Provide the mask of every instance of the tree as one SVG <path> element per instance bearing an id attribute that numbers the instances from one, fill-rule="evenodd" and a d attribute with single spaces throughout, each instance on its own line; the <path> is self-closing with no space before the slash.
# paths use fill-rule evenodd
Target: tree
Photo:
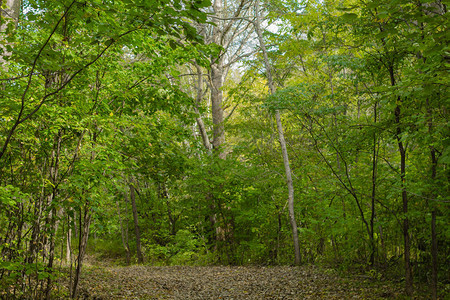
<path id="1" fill-rule="evenodd" d="M 280 145 L 281 146 L 285 170 L 287 183 L 289 194 L 288 198 L 289 216 L 291 226 L 295 257 L 295 264 L 297 265 L 301 263 L 301 259 L 299 245 L 297 223 L 295 218 L 294 205 L 294 190 L 292 181 L 292 177 L 286 144 L 279 110 L 275 109 L 275 114 Z M 273 82 L 271 68 L 261 30 L 261 22 L 259 0 L 256 0 L 255 13 L 256 17 L 255 28 L 257 33 L 260 46 L 263 53 L 264 64 L 266 69 L 267 83 L 271 94 L 274 94 L 276 90 Z"/>
<path id="2" fill-rule="evenodd" d="M 224 100 L 223 95 L 224 83 L 231 67 L 236 64 L 239 60 L 249 55 L 245 46 L 252 34 L 251 29 L 252 23 L 245 20 L 249 15 L 252 2 L 244 0 L 228 3 L 224 6 L 223 0 L 214 0 L 212 7 L 211 21 L 215 23 L 214 27 L 202 24 L 199 31 L 204 37 L 206 43 L 218 46 L 218 51 L 212 54 L 210 58 L 208 74 L 208 85 L 210 90 L 211 112 L 213 127 L 212 141 L 211 145 L 219 154 L 220 158 L 225 158 L 227 152 L 221 147 L 225 140 L 225 134 L 224 123 L 227 119 L 224 115 Z M 200 75 L 200 69 L 196 68 L 199 77 Z M 201 125 L 199 129 L 202 133 Z M 202 94 L 199 89 L 199 95 Z"/>

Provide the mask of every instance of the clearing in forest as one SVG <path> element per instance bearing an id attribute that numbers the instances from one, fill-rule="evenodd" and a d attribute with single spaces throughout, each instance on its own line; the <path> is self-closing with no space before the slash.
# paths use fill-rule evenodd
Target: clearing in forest
<path id="1" fill-rule="evenodd" d="M 83 299 L 383 299 L 387 298 L 398 299 L 402 294 L 401 285 L 384 282 L 371 282 L 370 277 L 361 277 L 350 279 L 341 278 L 333 271 L 320 269 L 312 266 L 292 267 L 287 266 L 265 267 L 235 267 L 217 266 L 199 267 L 183 266 L 159 267 L 138 265 L 126 267 L 96 266 L 86 266 L 80 283 L 79 296 Z"/>

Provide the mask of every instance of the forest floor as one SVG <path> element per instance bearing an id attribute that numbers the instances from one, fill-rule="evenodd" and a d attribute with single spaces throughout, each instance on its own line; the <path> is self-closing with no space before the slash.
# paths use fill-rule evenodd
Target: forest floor
<path id="1" fill-rule="evenodd" d="M 189 266 L 179 266 L 161 267 L 138 265 L 124 267 L 103 263 L 85 264 L 79 287 L 79 295 L 81 299 L 404 299 L 402 284 L 385 281 L 374 280 L 367 276 L 355 275 L 343 278 L 334 271 L 313 266 L 292 267 L 286 266 L 264 267 L 252 266 L 239 267 L 219 266 L 195 267 Z M 415 299 L 426 299 L 426 297 L 415 297 Z"/>

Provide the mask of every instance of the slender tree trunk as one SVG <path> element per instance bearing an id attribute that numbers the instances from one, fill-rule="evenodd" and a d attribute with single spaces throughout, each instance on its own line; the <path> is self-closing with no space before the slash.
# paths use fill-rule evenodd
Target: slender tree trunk
<path id="1" fill-rule="evenodd" d="M 123 246 L 126 253 L 126 264 L 129 265 L 130 265 L 131 261 L 130 252 L 128 241 L 125 234 L 122 220 L 121 215 L 119 202 L 118 201 L 116 202 L 118 214 L 121 231 L 121 237 Z"/>
<path id="2" fill-rule="evenodd" d="M 395 110 L 395 120 L 397 125 L 397 129 L 396 134 L 397 135 L 398 147 L 400 155 L 400 163 L 401 187 L 402 205 L 404 217 L 403 224 L 404 250 L 405 277 L 405 291 L 408 296 L 412 296 L 413 292 L 413 280 L 411 264 L 410 259 L 410 247 L 409 224 L 409 219 L 407 215 L 408 211 L 408 199 L 406 187 L 406 150 L 403 143 L 401 139 L 400 117 L 401 111 L 398 104 Z"/>
<path id="3" fill-rule="evenodd" d="M 432 281 L 431 285 L 432 295 L 432 299 L 437 299 L 438 268 L 438 250 L 437 245 L 436 222 L 436 208 L 434 204 L 435 203 L 431 203 L 432 208 L 431 217 L 432 215 L 431 224 L 431 245 L 432 267 Z M 432 186 L 434 183 L 436 178 L 437 166 L 437 162 L 436 151 L 433 145 L 430 146 L 431 170 L 431 176 Z M 422 14 L 426 14 L 422 7 L 427 7 L 434 6 L 436 12 L 442 15 L 446 13 L 446 9 L 443 3 L 439 2 L 433 3 L 418 3 L 419 8 L 421 9 Z M 428 133 L 431 134 L 433 133 L 433 119 L 432 108 L 430 105 L 430 99 L 427 97 L 426 102 L 428 122 Z M 422 33 L 422 41 L 425 37 L 425 24 L 422 22 L 420 22 L 420 26 Z M 418 56 L 422 58 L 423 63 L 426 64 L 427 58 L 423 54 L 419 52 Z M 431 198 L 434 199 L 435 198 L 434 191 L 434 186 L 431 192 Z"/>
<path id="4" fill-rule="evenodd" d="M 277 222 L 278 220 L 277 233 L 276 246 L 274 258 L 275 258 L 275 261 L 278 265 L 279 261 L 280 243 L 281 238 L 282 224 L 282 211 L 278 205 L 275 205 L 275 207 L 277 211 Z M 273 195 L 272 198 L 273 200 Z"/>
<path id="5" fill-rule="evenodd" d="M 432 299 L 437 299 L 437 294 L 438 272 L 438 248 L 437 244 L 436 223 L 436 210 L 434 207 L 432 211 L 431 229 L 431 233 L 432 243 L 431 247 L 432 261 Z"/>
<path id="6" fill-rule="evenodd" d="M 438 267 L 438 250 L 437 245 L 436 222 L 436 208 L 434 203 L 431 203 L 432 210 L 431 215 L 431 245 L 432 267 L 432 281 L 431 285 L 432 295 L 432 299 L 437 299 Z M 437 160 L 435 147 L 431 145 L 430 147 L 431 169 L 431 179 L 433 185 L 436 178 L 437 172 Z M 432 134 L 433 130 L 433 123 L 432 112 L 429 101 L 427 98 L 428 127 L 429 134 Z M 431 194 L 433 200 L 435 196 L 433 189 Z M 434 187 L 431 188 L 434 189 Z"/>
<path id="7" fill-rule="evenodd" d="M 53 207 L 47 222 L 50 226 L 51 230 L 49 237 L 49 243 L 48 247 L 49 257 L 47 267 L 47 272 L 51 274 L 52 272 L 54 259 L 55 241 L 54 241 L 57 230 L 58 225 L 57 218 L 57 211 L 55 207 Z M 60 129 L 55 140 L 55 144 L 54 149 L 52 153 L 52 166 L 50 169 L 50 175 L 53 186 L 57 185 L 58 176 L 61 145 L 63 132 L 62 129 Z M 50 298 L 50 294 L 52 285 L 52 280 L 50 275 L 47 279 L 47 284 L 45 292 L 45 297 L 46 299 Z M 57 195 L 57 189 L 53 187 L 53 191 L 49 197 L 49 205 L 52 205 L 52 203 L 55 199 Z"/>
<path id="8" fill-rule="evenodd" d="M 72 255 L 71 246 L 71 241 L 72 229 L 70 225 L 70 217 L 68 217 L 68 227 L 66 241 L 66 264 L 69 265 L 70 265 L 72 261 L 71 259 Z"/>
<path id="9" fill-rule="evenodd" d="M 380 224 L 379 226 L 379 233 L 381 246 L 382 252 L 383 261 L 386 262 L 387 260 L 387 251 L 384 237 L 383 230 L 382 226 Z"/>
<path id="10" fill-rule="evenodd" d="M 284 134 L 279 109 L 275 110 L 275 115 L 280 144 L 283 158 L 286 177 L 286 181 L 288 188 L 288 203 L 289 217 L 292 233 L 295 257 L 295 264 L 298 265 L 301 263 L 301 256 L 299 247 L 298 230 L 294 210 L 294 191 L 292 177 Z M 261 22 L 261 18 L 259 12 L 260 7 L 259 4 L 259 0 L 256 0 L 255 13 L 256 17 L 255 28 L 257 33 L 260 46 L 263 53 L 265 67 L 267 75 L 268 85 L 271 94 L 275 93 L 276 90 L 273 81 L 272 72 L 267 53 L 260 26 Z"/>
<path id="11" fill-rule="evenodd" d="M 379 144 L 377 140 L 376 132 L 374 132 L 373 137 L 372 161 L 372 183 L 371 206 L 370 230 L 370 265 L 373 266 L 375 262 L 375 258 L 376 246 L 374 238 L 374 223 L 376 215 L 375 210 L 376 189 L 377 173 L 377 166 L 378 148 Z M 377 103 L 375 103 L 374 108 L 374 122 L 376 125 L 377 119 Z"/>
<path id="12" fill-rule="evenodd" d="M 164 199 L 167 207 L 167 211 L 168 221 L 170 225 L 171 229 L 171 235 L 175 236 L 177 232 L 177 222 L 179 218 L 179 216 L 173 214 L 172 207 L 171 209 L 170 202 L 170 195 L 165 182 L 159 184 L 159 193 L 161 198 Z"/>
<path id="13" fill-rule="evenodd" d="M 50 233 L 49 242 L 49 256 L 47 265 L 47 269 L 46 271 L 50 274 L 54 273 L 53 272 L 54 255 L 55 249 L 55 235 L 57 231 L 57 226 L 55 218 L 56 218 L 56 210 L 54 207 L 51 212 L 51 218 L 50 225 L 52 229 L 52 232 Z M 45 297 L 46 299 L 50 299 L 50 294 L 52 286 L 52 276 L 48 276 L 46 286 L 45 293 Z"/>
<path id="14" fill-rule="evenodd" d="M 277 123 L 277 127 L 279 136 L 279 141 L 281 146 L 284 165 L 286 176 L 286 181 L 288 188 L 288 203 L 289 217 L 292 233 L 293 242 L 294 246 L 295 258 L 295 264 L 298 265 L 301 263 L 301 256 L 299 247 L 298 230 L 296 221 L 295 217 L 294 206 L 294 191 L 292 178 L 286 144 L 283 131 L 279 110 L 275 110 L 275 115 Z"/>
<path id="15" fill-rule="evenodd" d="M 89 234 L 90 225 L 91 219 L 91 213 L 90 209 L 87 204 L 84 209 L 84 215 L 80 208 L 79 229 L 79 242 L 77 262 L 72 292 L 72 299 L 77 297 L 79 278 L 81 274 L 82 265 L 87 245 Z M 83 214 L 83 220 L 81 219 Z"/>
<path id="16" fill-rule="evenodd" d="M 130 197 L 132 208 L 134 224 L 136 238 L 136 242 L 138 263 L 142 264 L 144 261 L 141 249 L 140 231 L 138 219 L 137 208 L 135 198 L 135 188 L 133 184 L 130 184 Z"/>
<path id="17" fill-rule="evenodd" d="M 200 104 L 202 100 L 203 92 L 203 87 L 202 89 L 203 84 L 202 73 L 201 67 L 197 64 L 195 64 L 196 69 L 197 73 L 197 79 L 196 88 L 197 92 L 196 103 L 194 107 L 195 113 L 197 114 L 196 121 L 202 138 L 203 144 L 207 151 L 210 153 L 213 147 L 209 139 L 205 125 L 199 111 L 198 107 Z"/>
<path id="18" fill-rule="evenodd" d="M 405 291 L 408 296 L 412 296 L 413 292 L 413 280 L 412 269 L 410 259 L 410 247 L 409 224 L 409 219 L 407 215 L 408 211 L 408 198 L 406 186 L 406 149 L 403 142 L 402 137 L 401 105 L 402 101 L 400 96 L 396 100 L 397 104 L 394 111 L 394 119 L 396 127 L 395 136 L 398 145 L 398 149 L 400 156 L 400 172 L 401 186 L 402 208 L 404 216 L 403 223 L 404 252 L 405 278 Z M 391 64 L 388 68 L 391 86 L 396 86 L 396 82 L 394 72 L 394 68 Z"/>
<path id="19" fill-rule="evenodd" d="M 211 155 L 213 152 L 213 148 L 217 149 L 221 145 L 217 144 L 220 139 L 216 140 L 216 145 L 214 147 L 214 138 L 212 144 L 208 136 L 207 131 L 200 113 L 198 108 L 202 100 L 203 94 L 202 83 L 203 83 L 201 67 L 197 64 L 195 65 L 197 72 L 197 81 L 196 85 L 197 95 L 196 103 L 194 107 L 195 113 L 199 116 L 197 116 L 196 120 L 202 139 L 203 144 L 208 154 Z M 214 250 L 217 250 L 218 243 L 217 238 L 216 232 L 218 228 L 216 228 L 217 218 L 215 211 L 216 206 L 214 198 L 211 192 L 207 192 L 206 198 L 210 204 L 209 206 L 212 212 L 209 218 L 211 226 L 211 232 L 213 232 Z M 218 116 L 220 110 L 216 109 L 214 114 L 212 114 L 213 120 L 218 120 L 223 119 L 223 109 L 222 112 L 222 117 Z M 212 103 L 217 102 L 218 96 L 212 90 L 211 95 Z M 211 80 L 211 90 L 214 89 L 214 83 L 219 84 L 216 80 Z M 214 128 L 213 137 L 215 137 L 217 133 Z M 211 104 L 216 108 L 217 104 Z M 221 89 L 217 88 L 216 87 L 216 91 Z"/>

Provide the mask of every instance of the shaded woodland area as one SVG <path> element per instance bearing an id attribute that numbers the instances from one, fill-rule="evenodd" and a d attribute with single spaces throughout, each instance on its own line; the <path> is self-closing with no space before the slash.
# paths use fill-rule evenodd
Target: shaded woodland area
<path id="1" fill-rule="evenodd" d="M 450 44 L 448 4 L 440 0 L 345 0 L 339 1 L 285 0 L 0 0 L 0 255 L 0 298 L 22 299 L 82 298 L 83 263 L 88 256 L 126 266 L 140 264 L 118 272 L 149 266 L 203 266 L 205 275 L 235 270 L 242 278 L 264 266 L 278 266 L 263 272 L 286 275 L 289 296 L 318 298 L 302 289 L 301 273 L 315 279 L 319 265 L 343 274 L 356 274 L 380 283 L 397 282 L 403 290 L 374 294 L 369 289 L 360 297 L 418 297 L 441 300 L 450 294 L 449 168 L 449 93 Z M 268 288 L 254 294 L 255 299 L 275 293 Z M 338 298 L 346 294 L 338 288 L 330 292 Z M 174 289 L 183 295 L 183 285 Z M 66 289 L 59 288 L 62 281 L 68 284 Z M 211 292 L 211 299 L 223 295 Z M 284 268 L 293 265 L 304 269 Z"/>

